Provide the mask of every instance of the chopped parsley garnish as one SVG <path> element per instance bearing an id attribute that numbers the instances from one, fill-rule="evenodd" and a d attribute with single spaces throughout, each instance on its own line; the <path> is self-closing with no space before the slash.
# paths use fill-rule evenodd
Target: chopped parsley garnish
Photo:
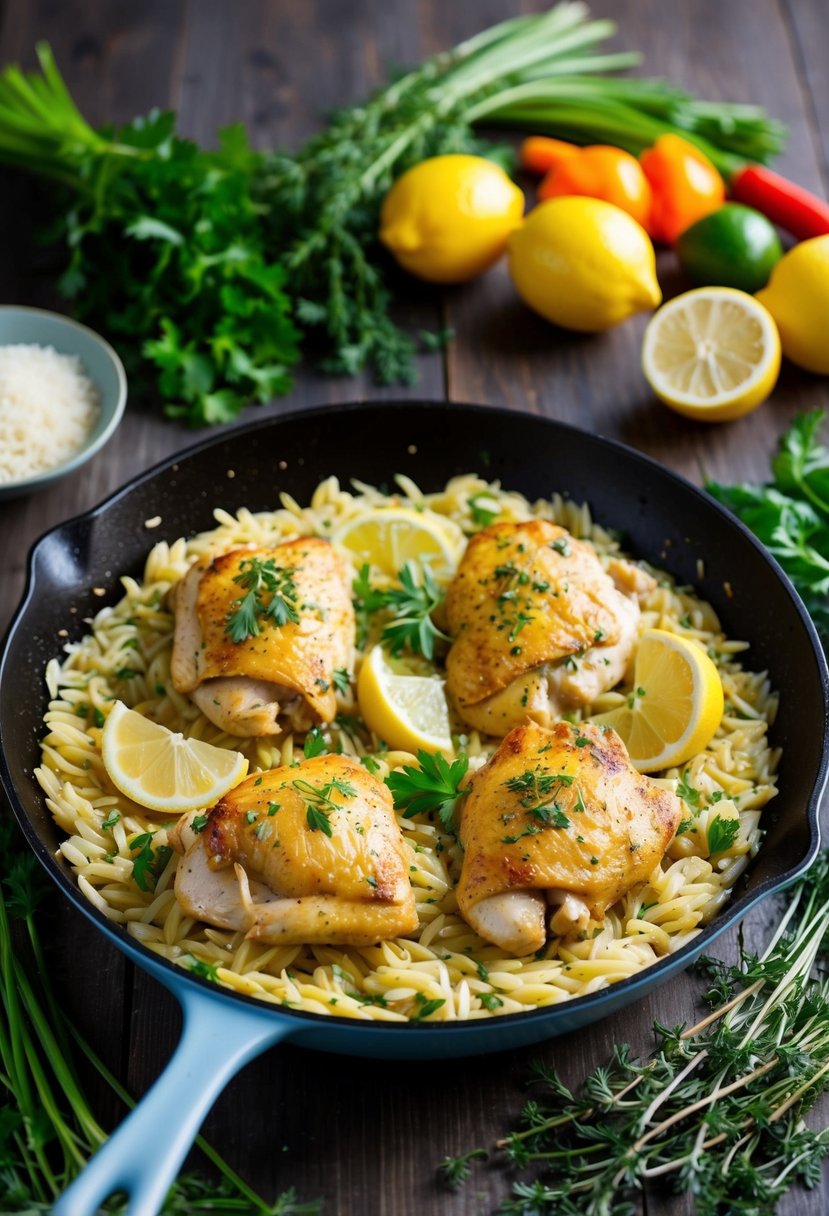
<path id="1" fill-rule="evenodd" d="M 492 523 L 501 512 L 496 500 L 486 492 L 483 491 L 471 496 L 468 500 L 468 505 L 473 522 L 477 525 L 485 527 Z"/>
<path id="2" fill-rule="evenodd" d="M 106 720 L 102 711 L 97 707 L 92 706 L 92 710 L 93 722 L 96 727 L 103 728 Z"/>
<path id="3" fill-rule="evenodd" d="M 345 668 L 333 669 L 332 677 L 335 689 L 344 697 L 348 694 L 350 687 L 350 678 L 348 670 Z"/>
<path id="4" fill-rule="evenodd" d="M 740 828 L 740 822 L 738 818 L 727 818 L 717 815 L 708 825 L 707 832 L 708 846 L 710 855 L 718 854 L 728 849 L 734 842 L 739 834 Z"/>
<path id="5" fill-rule="evenodd" d="M 492 1011 L 502 1006 L 504 1002 L 497 994 L 491 992 L 489 993 L 482 993 L 478 995 L 481 1003 L 487 1010 Z"/>
<path id="6" fill-rule="evenodd" d="M 261 559 L 254 557 L 240 561 L 239 572 L 233 579 L 246 593 L 235 601 L 227 617 L 226 632 L 235 644 L 260 634 L 263 622 L 270 622 L 278 627 L 290 622 L 298 623 L 299 617 L 296 608 L 297 589 L 293 580 L 294 571 L 278 566 L 273 559 Z"/>
<path id="7" fill-rule="evenodd" d="M 199 833 L 203 832 L 208 822 L 209 815 L 205 814 L 198 814 L 193 819 L 191 825 L 194 832 Z"/>
<path id="8" fill-rule="evenodd" d="M 189 956 L 186 960 L 188 970 L 195 975 L 199 977 L 215 983 L 219 983 L 219 977 L 218 973 L 219 965 L 208 963 L 193 956 Z"/>
<path id="9" fill-rule="evenodd" d="M 267 813 L 269 817 L 274 817 L 281 808 L 281 804 L 273 802 L 268 804 Z"/>
<path id="10" fill-rule="evenodd" d="M 109 831 L 119 822 L 121 815 L 119 811 L 113 811 L 101 824 L 101 829 Z"/>
<path id="11" fill-rule="evenodd" d="M 303 754 L 306 759 L 312 758 L 320 755 L 327 751 L 327 744 L 321 730 L 317 727 L 313 727 L 306 736 L 303 746 Z"/>
<path id="12" fill-rule="evenodd" d="M 454 832 L 454 813 L 461 798 L 465 796 L 467 790 L 460 788 L 468 769 L 468 756 L 462 753 L 451 764 L 441 755 L 419 750 L 417 754 L 418 767 L 405 764 L 401 771 L 391 772 L 385 781 L 393 796 L 395 808 L 403 811 L 403 818 L 411 818 L 418 814 L 437 813 L 442 826 L 449 832 Z"/>
<path id="13" fill-rule="evenodd" d="M 676 830 L 676 835 L 679 836 L 695 829 L 696 827 L 696 820 L 691 817 L 685 817 L 679 823 Z"/>
<path id="14" fill-rule="evenodd" d="M 376 775 L 380 770 L 380 764 L 372 755 L 363 755 L 360 759 L 360 763 L 366 768 L 369 773 Z"/>
<path id="15" fill-rule="evenodd" d="M 679 797 L 683 799 L 689 806 L 698 808 L 700 805 L 701 792 L 696 788 L 690 785 L 688 781 L 689 770 L 685 769 L 678 781 L 676 791 Z"/>
<path id="16" fill-rule="evenodd" d="M 416 1021 L 422 1020 L 428 1017 L 442 1007 L 446 1003 L 444 998 L 430 1000 L 425 997 L 423 993 L 419 992 L 415 996 L 417 1007 L 411 1016 L 411 1020 Z"/>
<path id="17" fill-rule="evenodd" d="M 563 556 L 569 556 L 570 552 L 569 542 L 567 537 L 560 537 L 550 543 L 549 547 Z"/>
<path id="18" fill-rule="evenodd" d="M 300 793 L 306 804 L 306 820 L 310 830 L 319 830 L 329 837 L 333 835 L 330 819 L 331 812 L 338 809 L 341 804 L 332 799 L 332 795 L 335 790 L 345 798 L 353 798 L 356 794 L 356 788 L 343 778 L 336 778 L 319 787 L 303 779 L 296 779 L 291 782 L 292 787 Z"/>
<path id="19" fill-rule="evenodd" d="M 133 878 L 140 889 L 146 892 L 154 889 L 173 852 L 170 846 L 162 845 L 152 848 L 153 832 L 146 832 L 138 835 L 130 842 L 130 850 L 138 853 L 133 859 Z"/>

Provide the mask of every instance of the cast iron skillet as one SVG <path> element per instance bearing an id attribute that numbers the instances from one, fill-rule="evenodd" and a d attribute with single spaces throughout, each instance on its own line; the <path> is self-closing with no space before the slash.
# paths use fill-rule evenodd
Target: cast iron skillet
<path id="1" fill-rule="evenodd" d="M 54 1209 L 56 1216 L 87 1216 L 115 1189 L 130 1193 L 132 1216 L 153 1216 L 215 1096 L 242 1064 L 282 1038 L 325 1051 L 384 1057 L 452 1057 L 524 1046 L 581 1027 L 639 998 L 683 969 L 761 898 L 784 887 L 808 867 L 819 848 L 817 809 L 826 778 L 827 667 L 813 626 L 782 572 L 746 530 L 708 496 L 647 458 L 623 446 L 538 417 L 479 407 L 428 403 L 357 404 L 289 414 L 205 442 L 138 478 L 98 507 L 46 534 L 32 551 L 26 596 L 9 630 L 0 668 L 0 734 L 3 784 L 30 844 L 65 895 L 133 960 L 167 986 L 181 1002 L 184 1014 L 183 1037 L 166 1071 Z M 590 503 L 598 521 L 624 531 L 626 548 L 694 586 L 717 608 L 729 636 L 751 640 L 751 667 L 767 670 L 782 699 L 772 738 L 783 750 L 779 795 L 764 814 L 765 844 L 727 909 L 687 947 L 635 977 L 553 1008 L 488 1020 L 431 1025 L 394 1025 L 296 1012 L 217 989 L 151 953 L 106 919 L 80 894 L 68 869 L 54 857 L 59 837 L 33 777 L 47 696 L 42 672 L 61 647 L 60 629 L 81 637 L 84 619 L 119 597 L 119 574 L 139 574 L 150 545 L 212 526 L 213 507 L 272 509 L 282 489 L 305 502 L 320 479 L 331 474 L 391 487 L 395 473 L 408 473 L 425 489 L 438 489 L 454 474 L 472 469 L 536 498 L 557 490 Z M 144 521 L 158 514 L 162 524 L 149 532 Z"/>

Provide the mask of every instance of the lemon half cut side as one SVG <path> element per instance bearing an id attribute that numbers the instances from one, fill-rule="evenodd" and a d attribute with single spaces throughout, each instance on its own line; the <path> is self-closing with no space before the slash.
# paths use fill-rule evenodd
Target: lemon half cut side
<path id="1" fill-rule="evenodd" d="M 147 718 L 118 701 L 112 707 L 102 732 L 102 756 L 105 769 L 116 788 L 139 805 L 155 811 L 175 813 L 211 806 L 246 776 L 249 762 L 241 753 L 212 745 L 197 739 L 188 739 Z"/>
<path id="2" fill-rule="evenodd" d="M 443 680 L 436 676 L 400 674 L 391 667 L 380 645 L 373 648 L 362 665 L 357 683 L 357 693 L 361 714 L 372 731 L 391 747 L 416 753 L 418 749 L 452 753 L 452 742 L 448 709 Z"/>
<path id="3" fill-rule="evenodd" d="M 702 647 L 690 639 L 664 630 L 650 629 L 642 634 L 634 668 L 633 687 L 626 704 L 591 719 L 596 723 L 614 728 L 626 744 L 632 764 L 641 772 L 656 772 L 684 764 L 708 746 L 722 720 L 724 705 L 722 683 L 716 667 Z"/>
<path id="4" fill-rule="evenodd" d="M 367 563 L 389 577 L 394 577 L 408 560 L 428 565 L 434 577 L 447 579 L 453 574 L 465 545 L 465 538 L 459 526 L 452 521 L 429 511 L 421 512 L 409 507 L 377 507 L 360 512 L 344 523 L 333 533 L 332 540 L 350 551 L 357 565 Z"/>
<path id="5" fill-rule="evenodd" d="M 663 306 L 651 319 L 645 331 L 642 349 L 642 372 L 659 400 L 677 412 L 701 421 L 727 421 L 741 417 L 760 405 L 769 396 L 778 378 L 781 360 L 780 336 L 771 313 L 751 295 L 731 288 L 705 287 L 682 294 Z"/>

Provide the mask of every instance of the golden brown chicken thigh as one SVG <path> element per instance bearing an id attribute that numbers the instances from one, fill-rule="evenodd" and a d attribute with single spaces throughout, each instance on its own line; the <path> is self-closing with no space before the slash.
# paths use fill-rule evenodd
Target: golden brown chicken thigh
<path id="1" fill-rule="evenodd" d="M 447 688 L 462 720 L 487 734 L 501 735 L 528 718 L 546 726 L 573 707 L 586 705 L 622 679 L 635 644 L 640 611 L 637 597 L 655 584 L 648 574 L 616 558 L 606 573 L 593 549 L 553 523 L 534 519 L 520 524 L 494 524 L 473 536 L 447 594 L 446 616 L 453 643 L 447 658 Z"/>
<path id="2" fill-rule="evenodd" d="M 663 855 L 681 817 L 680 799 L 634 769 L 618 734 L 588 722 L 577 725 L 559 721 L 549 730 L 530 722 L 508 733 L 489 762 L 475 774 L 462 811 L 461 838 L 465 851 L 457 894 L 460 912 L 480 936 L 519 956 L 540 950 L 547 938 L 547 915 L 550 905 L 557 905 L 550 927 L 555 936 L 585 928 L 590 917 L 601 919 L 612 904 L 648 876 Z"/>
<path id="3" fill-rule="evenodd" d="M 225 731 L 242 737 L 279 734 L 287 723 L 292 730 L 306 730 L 316 723 L 332 721 L 336 713 L 334 671 L 353 667 L 354 621 L 349 574 L 344 561 L 328 541 L 317 538 L 300 538 L 270 548 L 240 549 L 194 564 L 174 589 L 175 634 L 171 666 L 173 688 L 190 696 L 209 719 Z"/>
<path id="4" fill-rule="evenodd" d="M 414 931 L 418 923 L 414 897 L 408 876 L 408 860 L 387 787 L 353 758 L 328 754 L 310 759 L 296 767 L 286 766 L 250 776 L 213 806 L 201 834 L 194 832 L 192 815 L 184 818 L 170 836 L 175 849 L 184 854 L 176 872 L 175 895 L 187 914 L 216 926 L 245 931 L 248 938 L 276 944 L 315 943 L 365 945 Z"/>

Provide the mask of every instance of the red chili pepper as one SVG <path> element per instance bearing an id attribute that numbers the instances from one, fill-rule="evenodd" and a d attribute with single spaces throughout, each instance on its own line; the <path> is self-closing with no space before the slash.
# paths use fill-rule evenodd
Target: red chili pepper
<path id="1" fill-rule="evenodd" d="M 733 199 L 756 209 L 774 223 L 785 229 L 801 241 L 829 233 L 829 203 L 762 165 L 748 165 L 732 176 L 730 182 L 730 195 Z"/>

